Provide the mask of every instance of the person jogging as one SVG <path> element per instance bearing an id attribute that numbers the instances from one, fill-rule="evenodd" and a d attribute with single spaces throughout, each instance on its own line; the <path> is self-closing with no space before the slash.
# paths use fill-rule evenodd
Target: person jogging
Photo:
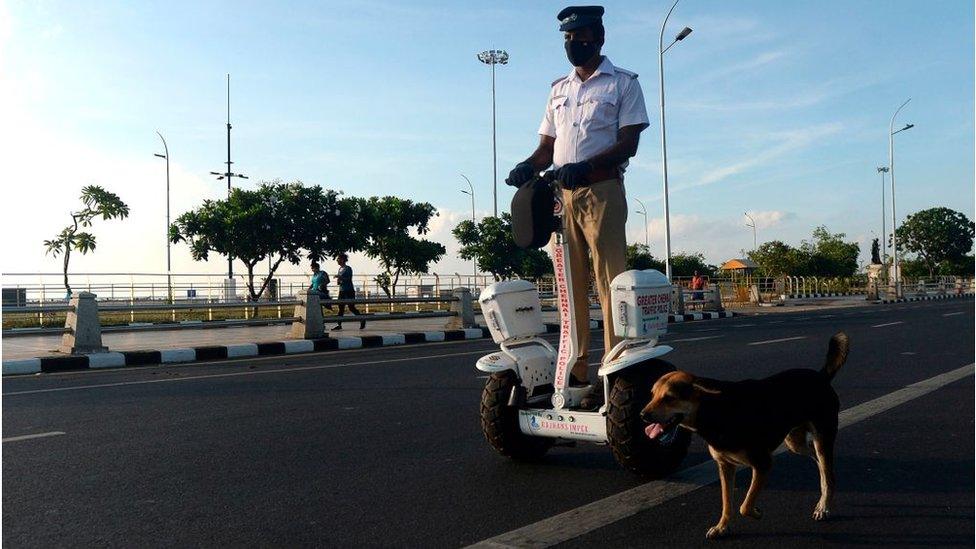
<path id="1" fill-rule="evenodd" d="M 353 283 L 353 270 L 348 264 L 348 256 L 344 253 L 338 254 L 337 261 L 340 266 L 336 275 L 336 280 L 339 287 L 338 299 L 356 299 L 356 292 Z M 354 304 L 348 304 L 349 312 L 357 316 L 361 314 Z M 343 316 L 347 305 L 340 303 L 338 314 L 339 317 Z M 335 331 L 342 330 L 342 323 L 340 319 L 332 330 Z M 365 318 L 360 321 L 360 329 L 364 329 L 366 324 Z"/>

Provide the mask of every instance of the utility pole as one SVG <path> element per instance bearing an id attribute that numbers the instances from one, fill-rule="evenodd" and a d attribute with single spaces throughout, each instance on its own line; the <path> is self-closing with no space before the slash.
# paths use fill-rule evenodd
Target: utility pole
<path id="1" fill-rule="evenodd" d="M 249 179 L 246 175 L 231 172 L 231 167 L 233 163 L 231 160 L 231 131 L 232 127 L 230 117 L 230 75 L 227 73 L 227 121 L 226 125 L 227 139 L 227 150 L 226 171 L 222 173 L 212 171 L 211 174 L 217 176 L 217 180 L 226 179 L 227 185 L 228 199 L 230 198 L 232 187 L 232 178 Z M 228 280 L 233 279 L 233 258 L 228 256 Z"/>

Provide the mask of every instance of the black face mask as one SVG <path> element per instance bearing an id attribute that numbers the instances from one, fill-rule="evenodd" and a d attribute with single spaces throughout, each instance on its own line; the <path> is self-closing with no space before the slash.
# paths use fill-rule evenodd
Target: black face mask
<path id="1" fill-rule="evenodd" d="M 598 50 L 598 44 L 594 41 L 586 41 L 568 40 L 564 43 L 568 59 L 573 66 L 578 67 L 582 66 L 594 56 Z"/>

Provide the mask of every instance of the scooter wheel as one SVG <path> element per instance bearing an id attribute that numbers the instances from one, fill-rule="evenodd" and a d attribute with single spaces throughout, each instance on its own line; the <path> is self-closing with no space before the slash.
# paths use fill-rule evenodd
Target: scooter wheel
<path id="1" fill-rule="evenodd" d="M 634 472 L 654 478 L 661 478 L 675 471 L 685 456 L 691 440 L 691 432 L 679 427 L 654 441 L 644 435 L 644 424 L 639 415 L 650 399 L 651 387 L 660 376 L 675 369 L 670 363 L 660 360 L 651 360 L 644 364 L 633 366 L 614 376 L 609 396 L 607 416 L 609 442 L 615 459 L 624 467 Z"/>
<path id="2" fill-rule="evenodd" d="M 499 454 L 518 460 L 533 460 L 543 456 L 552 445 L 553 439 L 529 436 L 520 431 L 518 417 L 518 409 L 508 405 L 510 395 L 517 382 L 517 377 L 512 370 L 492 374 L 485 385 L 482 395 L 480 413 L 482 431 L 487 441 Z"/>

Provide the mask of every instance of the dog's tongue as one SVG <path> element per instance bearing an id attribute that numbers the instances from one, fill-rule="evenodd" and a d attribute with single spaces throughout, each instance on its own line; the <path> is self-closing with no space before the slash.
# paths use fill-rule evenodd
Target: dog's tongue
<path id="1" fill-rule="evenodd" d="M 662 425 L 658 423 L 650 423 L 645 429 L 645 433 L 649 439 L 654 439 L 660 435 L 664 432 Z"/>

